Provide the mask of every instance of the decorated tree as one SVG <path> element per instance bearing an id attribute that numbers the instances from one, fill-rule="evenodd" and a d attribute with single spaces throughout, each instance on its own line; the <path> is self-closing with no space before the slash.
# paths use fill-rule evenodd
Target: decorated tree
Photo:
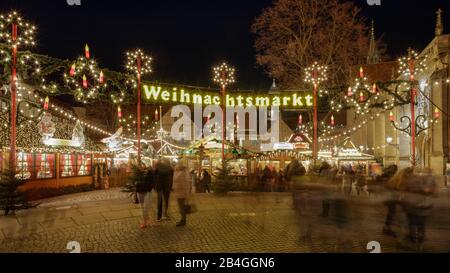
<path id="1" fill-rule="evenodd" d="M 212 183 L 212 191 L 216 194 L 222 195 L 226 194 L 231 191 L 233 191 L 236 187 L 233 177 L 229 174 L 232 172 L 232 169 L 226 160 L 224 160 L 222 166 L 218 168 L 217 167 L 217 172 L 214 176 L 215 178 L 213 182 Z"/>
<path id="2" fill-rule="evenodd" d="M 26 181 L 18 179 L 13 173 L 7 173 L 0 173 L 0 210 L 3 210 L 5 216 L 6 215 L 13 214 L 15 211 L 20 210 L 31 208 L 35 206 L 28 202 L 25 196 L 22 192 L 18 191 L 18 188 L 26 183 Z"/>

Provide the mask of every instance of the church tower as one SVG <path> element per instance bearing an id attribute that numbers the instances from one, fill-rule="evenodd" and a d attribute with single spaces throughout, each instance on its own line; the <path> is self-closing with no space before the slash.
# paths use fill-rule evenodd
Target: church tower
<path id="1" fill-rule="evenodd" d="M 378 51 L 376 43 L 375 30 L 375 25 L 373 19 L 372 21 L 371 31 L 370 38 L 369 49 L 367 59 L 367 64 L 375 64 L 380 63 L 381 59 Z"/>

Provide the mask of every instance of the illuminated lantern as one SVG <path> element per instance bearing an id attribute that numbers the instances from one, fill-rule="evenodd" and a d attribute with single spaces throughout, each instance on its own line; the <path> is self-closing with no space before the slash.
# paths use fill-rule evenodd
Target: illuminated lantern
<path id="1" fill-rule="evenodd" d="M 348 88 L 347 96 L 349 97 L 353 96 L 353 91 L 351 87 Z"/>
<path id="2" fill-rule="evenodd" d="M 389 115 L 389 118 L 391 122 L 394 122 L 395 118 L 393 112 L 391 111 Z"/>
<path id="3" fill-rule="evenodd" d="M 298 121 L 298 125 L 301 126 L 303 125 L 303 118 L 301 114 L 300 113 Z"/>
<path id="4" fill-rule="evenodd" d="M 48 95 L 45 99 L 44 104 L 44 110 L 48 110 L 49 108 L 49 98 Z"/>
<path id="5" fill-rule="evenodd" d="M 83 75 L 83 81 L 82 85 L 83 83 L 83 88 L 86 88 L 84 89 L 88 88 L 88 82 L 86 76 L 87 75 Z"/>
<path id="6" fill-rule="evenodd" d="M 434 115 L 435 119 L 439 119 L 440 117 L 440 112 L 438 108 L 435 108 L 435 110 Z"/>
<path id="7" fill-rule="evenodd" d="M 360 67 L 360 73 L 359 71 L 360 75 L 360 78 L 364 78 L 364 72 L 363 67 Z"/>
<path id="8" fill-rule="evenodd" d="M 331 117 L 331 126 L 335 126 L 335 119 L 333 114 Z"/>
<path id="9" fill-rule="evenodd" d="M 373 94 L 376 94 L 378 92 L 377 85 L 375 84 L 373 84 L 372 91 Z"/>
<path id="10" fill-rule="evenodd" d="M 117 109 L 118 113 L 118 118 L 121 119 L 122 117 L 122 111 L 120 106 L 118 106 L 118 111 Z"/>
<path id="11" fill-rule="evenodd" d="M 88 45 L 86 43 L 85 50 L 85 55 L 86 59 L 90 59 L 90 53 Z"/>
<path id="12" fill-rule="evenodd" d="M 364 102 L 365 100 L 365 98 L 363 92 L 360 92 L 360 97 L 359 98 L 360 102 Z"/>
<path id="13" fill-rule="evenodd" d="M 99 83 L 102 84 L 104 83 L 104 76 L 103 71 L 100 72 Z"/>
<path id="14" fill-rule="evenodd" d="M 73 77 L 75 75 L 75 71 L 76 67 L 75 62 L 71 67 L 70 72 L 70 76 Z"/>

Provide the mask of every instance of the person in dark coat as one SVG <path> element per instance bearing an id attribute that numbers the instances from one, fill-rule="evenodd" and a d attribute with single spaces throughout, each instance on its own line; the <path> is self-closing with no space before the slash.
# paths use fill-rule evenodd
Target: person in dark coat
<path id="1" fill-rule="evenodd" d="M 136 182 L 136 191 L 140 206 L 141 205 L 143 222 L 140 225 L 141 229 L 143 229 L 150 225 L 150 218 L 149 216 L 151 192 L 155 185 L 155 180 L 151 169 L 146 171 L 142 167 L 138 170 L 141 172 L 146 172 L 144 179 Z"/>
<path id="2" fill-rule="evenodd" d="M 156 183 L 155 187 L 157 192 L 158 199 L 157 212 L 157 221 L 161 221 L 163 219 L 170 219 L 168 213 L 168 209 L 170 194 L 172 189 L 173 177 L 173 169 L 170 163 L 167 159 L 163 159 L 157 162 L 154 173 Z M 164 204 L 164 218 L 163 215 L 163 202 Z"/>
<path id="3" fill-rule="evenodd" d="M 203 186 L 209 194 L 211 191 L 211 176 L 208 172 L 207 170 L 203 170 L 201 175 L 200 180 Z"/>

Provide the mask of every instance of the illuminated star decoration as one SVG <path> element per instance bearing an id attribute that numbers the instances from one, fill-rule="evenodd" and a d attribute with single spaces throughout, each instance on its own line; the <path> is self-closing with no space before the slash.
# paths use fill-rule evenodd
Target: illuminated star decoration
<path id="1" fill-rule="evenodd" d="M 136 77 L 139 78 L 144 75 L 152 73 L 152 69 L 151 65 L 152 63 L 152 59 L 149 55 L 148 57 L 141 49 L 137 49 L 133 51 L 126 53 L 127 60 L 126 61 L 126 70 L 130 72 L 133 76 L 126 81 L 127 85 L 133 88 L 137 88 L 137 82 Z M 118 104 L 124 101 L 126 95 L 124 91 L 122 90 L 119 95 L 112 94 L 111 97 L 114 103 Z M 138 59 L 140 59 L 140 73 L 139 75 L 138 63 Z"/>
<path id="2" fill-rule="evenodd" d="M 23 46 L 35 46 L 34 35 L 35 35 L 36 27 L 26 22 L 14 11 L 7 15 L 0 15 L 0 41 L 2 41 L 8 45 L 17 48 Z M 16 32 L 17 39 L 13 40 L 13 33 L 11 33 L 11 29 Z M 16 25 L 16 28 L 12 27 Z"/>
<path id="3" fill-rule="evenodd" d="M 139 77 L 143 75 L 148 74 L 152 72 L 151 64 L 152 62 L 152 58 L 146 55 L 145 54 L 141 49 L 134 50 L 136 51 L 126 53 L 127 59 L 126 69 L 130 72 L 134 74 Z M 140 59 L 140 73 L 139 75 L 138 64 L 137 60 Z"/>
<path id="4" fill-rule="evenodd" d="M 408 50 L 408 55 L 399 59 L 399 73 L 413 80 L 416 74 L 419 73 L 423 72 L 426 68 L 426 62 L 427 56 L 422 57 L 415 51 L 411 49 Z"/>
<path id="5" fill-rule="evenodd" d="M 84 56 L 78 58 L 78 60 L 72 64 L 69 68 L 69 73 L 64 75 L 65 82 L 68 87 L 72 90 L 76 99 L 81 102 L 85 104 L 97 98 L 102 90 L 107 87 L 106 81 L 103 72 L 99 69 L 95 60 L 92 60 L 87 46 L 86 44 L 85 52 Z"/>
<path id="6" fill-rule="evenodd" d="M 225 62 L 220 65 L 213 68 L 213 74 L 214 72 L 213 80 L 214 82 L 220 84 L 221 88 L 225 88 L 229 85 L 235 83 L 235 70 L 233 67 L 229 67 Z"/>
<path id="7" fill-rule="evenodd" d="M 319 65 L 317 61 L 314 64 L 307 68 L 305 68 L 305 75 L 304 82 L 312 84 L 317 87 L 321 83 L 327 81 L 327 75 L 328 67 L 324 65 Z"/>

